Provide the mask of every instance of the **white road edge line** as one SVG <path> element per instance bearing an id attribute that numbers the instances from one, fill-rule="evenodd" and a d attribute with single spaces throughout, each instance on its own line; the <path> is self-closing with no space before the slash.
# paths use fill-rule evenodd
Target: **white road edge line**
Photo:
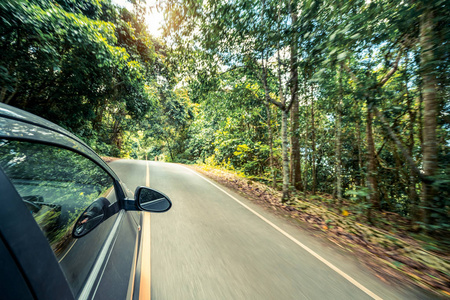
<path id="1" fill-rule="evenodd" d="M 214 186 L 244 207 L 275 229 L 299 246 L 316 258 L 337 273 L 343 277 L 348 281 L 372 298 L 377 300 L 381 300 L 383 299 L 368 289 L 353 278 L 327 260 L 299 241 L 276 225 L 242 202 L 220 187 L 214 183 L 204 177 L 198 173 L 184 166 L 182 166 L 193 173 L 209 183 Z"/>

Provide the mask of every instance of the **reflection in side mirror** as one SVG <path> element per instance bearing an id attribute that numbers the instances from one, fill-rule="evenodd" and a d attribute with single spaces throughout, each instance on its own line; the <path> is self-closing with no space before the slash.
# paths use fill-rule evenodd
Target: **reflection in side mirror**
<path id="1" fill-rule="evenodd" d="M 106 198 L 102 197 L 93 202 L 90 206 L 88 206 L 84 212 L 80 216 L 75 224 L 72 234 L 74 238 L 78 238 L 84 236 L 95 228 L 103 221 L 106 214 L 106 211 L 109 206 L 109 202 Z"/>
<path id="2" fill-rule="evenodd" d="M 138 187 L 135 192 L 136 202 L 138 204 L 139 208 L 145 211 L 154 212 L 165 212 L 171 208 L 172 204 L 169 198 L 160 192 L 146 187 Z"/>

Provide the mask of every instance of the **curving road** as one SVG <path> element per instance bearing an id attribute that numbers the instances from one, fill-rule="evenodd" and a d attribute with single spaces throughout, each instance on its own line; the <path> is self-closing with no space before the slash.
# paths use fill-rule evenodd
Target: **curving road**
<path id="1" fill-rule="evenodd" d="M 109 164 L 133 191 L 137 185 L 147 185 L 161 191 L 171 198 L 173 206 L 169 212 L 162 214 L 151 214 L 151 294 L 153 299 L 177 300 L 224 299 L 415 299 L 427 299 L 429 296 L 413 288 L 390 285 L 378 279 L 364 266 L 360 264 L 349 254 L 325 241 L 315 238 L 293 226 L 283 219 L 275 216 L 231 191 L 181 165 L 158 162 L 119 160 Z"/>

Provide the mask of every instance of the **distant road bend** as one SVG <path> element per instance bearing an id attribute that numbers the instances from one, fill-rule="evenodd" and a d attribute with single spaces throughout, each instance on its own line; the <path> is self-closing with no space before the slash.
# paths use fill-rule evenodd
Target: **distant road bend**
<path id="1" fill-rule="evenodd" d="M 226 188 L 181 165 L 168 163 L 131 160 L 118 160 L 109 164 L 133 191 L 138 185 L 148 185 L 163 192 L 171 198 L 173 206 L 169 212 L 162 214 L 151 214 L 151 299 L 245 299 L 413 299 L 426 299 L 431 298 L 417 289 L 387 284 L 376 277 L 365 267 L 344 251 L 310 235 Z"/>

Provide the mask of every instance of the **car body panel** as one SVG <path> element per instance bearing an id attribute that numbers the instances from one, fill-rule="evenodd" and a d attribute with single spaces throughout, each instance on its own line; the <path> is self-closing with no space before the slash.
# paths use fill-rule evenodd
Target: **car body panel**
<path id="1" fill-rule="evenodd" d="M 62 252 L 55 255 L 42 232 L 28 210 L 14 186 L 0 167 L 0 194 L 8 196 L 8 204 L 0 212 L 0 236 L 5 238 L 5 244 L 27 284 L 29 293 L 38 299 L 113 299 L 120 299 L 140 295 L 135 289 L 139 288 L 140 276 L 138 264 L 143 252 L 138 250 L 141 245 L 142 212 L 124 210 L 126 202 L 128 210 L 130 201 L 134 196 L 113 171 L 97 154 L 78 138 L 69 132 L 54 124 L 41 118 L 4 104 L 0 104 L 0 139 L 14 140 L 42 144 L 66 149 L 77 153 L 94 162 L 113 178 L 118 206 L 117 213 L 102 223 L 86 235 L 71 242 Z M 6 278 L 8 272 L 0 272 L 0 281 Z M 85 267 L 79 261 L 83 260 Z M 72 283 L 69 287 L 67 280 Z"/>
<path id="2" fill-rule="evenodd" d="M 2 292 L 2 299 L 19 299 L 23 300 L 34 299 L 25 279 L 18 266 L 12 254 L 3 241 L 0 237 L 0 254 L 1 268 L 4 270 L 8 270 L 8 276 L 3 277 L 0 283 L 0 289 Z M 16 288 L 11 289 L 10 286 L 14 286 Z"/>
<path id="3" fill-rule="evenodd" d="M 106 280 L 101 280 L 96 290 L 96 294 L 103 299 L 127 299 L 128 289 L 130 282 L 134 276 L 134 266 L 136 259 L 135 255 L 137 250 L 136 245 L 139 235 L 139 227 L 132 215 L 127 213 L 122 220 L 122 224 L 117 234 L 117 239 L 115 246 L 112 250 L 108 263 L 104 270 L 104 276 Z M 124 281 L 124 274 L 129 277 Z M 109 284 L 114 281 L 114 284 Z"/>

